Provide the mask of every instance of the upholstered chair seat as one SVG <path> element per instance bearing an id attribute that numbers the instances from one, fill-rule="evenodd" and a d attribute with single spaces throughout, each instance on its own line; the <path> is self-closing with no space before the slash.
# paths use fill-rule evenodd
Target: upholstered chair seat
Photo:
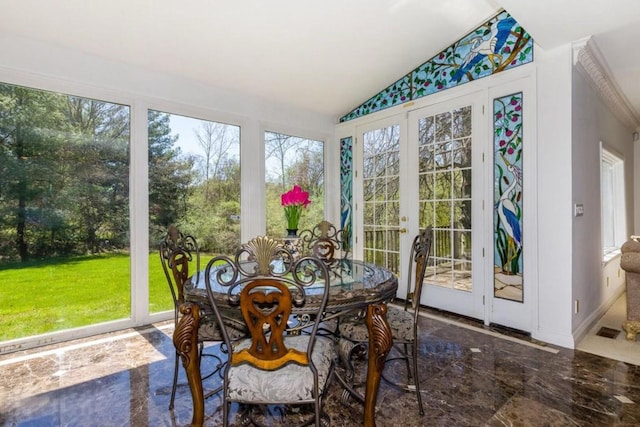
<path id="1" fill-rule="evenodd" d="M 229 369 L 228 398 L 232 400 L 247 400 L 258 403 L 313 400 L 313 374 L 306 366 L 290 363 L 279 369 L 276 376 L 270 371 L 265 371 L 246 363 Z M 312 352 L 312 359 L 318 373 L 318 385 L 320 390 L 324 389 L 330 375 L 332 367 L 337 358 L 334 341 L 325 337 L 317 337 Z M 285 346 L 305 353 L 310 338 L 308 335 L 284 337 Z M 237 342 L 236 350 L 248 349 L 251 344 L 250 338 Z"/>

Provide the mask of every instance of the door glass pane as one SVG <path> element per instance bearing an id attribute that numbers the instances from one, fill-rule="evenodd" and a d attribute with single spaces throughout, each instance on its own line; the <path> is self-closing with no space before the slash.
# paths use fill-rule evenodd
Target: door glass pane
<path id="1" fill-rule="evenodd" d="M 281 203 L 281 195 L 290 190 L 295 185 L 301 186 L 302 190 L 308 192 L 311 202 L 304 210 L 301 216 L 298 230 L 311 229 L 318 223 L 324 219 L 324 143 L 320 141 L 272 132 L 265 132 L 266 212 L 267 234 L 273 237 L 284 237 L 287 233 L 287 222 Z"/>
<path id="2" fill-rule="evenodd" d="M 233 254 L 240 244 L 240 128 L 232 125 L 150 110 L 148 114 L 149 172 L 149 237 L 150 241 L 149 282 L 149 312 L 158 312 L 172 309 L 173 303 L 158 256 L 159 244 L 171 224 L 176 225 L 183 233 L 194 236 L 199 246 L 201 254 L 200 266 L 204 267 L 210 258 L 218 254 Z"/>
<path id="3" fill-rule="evenodd" d="M 0 83 L 0 279 L 0 341 L 20 338 L 126 318 L 130 318 L 129 163 L 130 123 L 130 108 L 125 105 Z"/>
<path id="4" fill-rule="evenodd" d="M 523 151 L 522 92 L 494 99 L 493 103 L 494 125 L 494 151 L 493 155 L 494 171 L 494 272 L 494 297 L 520 302 L 524 302 L 523 249 L 523 191 L 522 182 Z"/>
<path id="5" fill-rule="evenodd" d="M 421 229 L 433 224 L 434 230 L 433 243 L 426 282 L 435 285 L 465 291 L 472 291 L 471 267 L 471 106 L 450 111 L 419 119 L 419 164 L 418 189 L 420 211 L 419 220 Z"/>
<path id="6" fill-rule="evenodd" d="M 363 182 L 365 207 L 364 224 L 364 250 L 365 260 L 375 262 L 389 269 L 395 273 L 399 273 L 399 224 L 397 215 L 399 207 L 399 125 L 393 125 L 388 127 L 377 129 L 364 133 L 363 158 L 364 163 Z M 376 200 L 370 213 L 368 201 Z"/>

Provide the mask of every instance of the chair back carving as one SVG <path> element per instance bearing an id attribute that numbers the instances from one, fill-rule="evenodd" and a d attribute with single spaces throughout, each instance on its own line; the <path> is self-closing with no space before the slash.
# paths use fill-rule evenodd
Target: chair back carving
<path id="1" fill-rule="evenodd" d="M 348 258 L 350 247 L 343 230 L 338 230 L 331 222 L 322 220 L 313 229 L 300 231 L 300 239 L 302 240 L 305 251 L 322 260 L 330 267 L 339 259 Z"/>
<path id="2" fill-rule="evenodd" d="M 330 280 L 326 265 L 317 257 L 304 257 L 292 264 L 283 260 L 291 260 L 291 254 L 276 240 L 260 235 L 242 246 L 233 258 L 223 255 L 213 258 L 207 265 L 205 272 L 205 280 L 208 297 L 220 324 L 224 324 L 224 314 L 229 306 L 239 306 L 251 336 L 251 347 L 237 349 L 230 340 L 226 328 L 222 330 L 227 348 L 233 349 L 228 367 L 247 363 L 264 370 L 275 370 L 291 362 L 312 367 L 311 352 L 318 328 L 318 321 L 310 325 L 310 337 L 306 352 L 290 348 L 285 345 L 285 337 L 287 333 L 287 323 L 293 307 L 306 307 L 308 288 L 321 279 L 324 286 L 324 292 L 319 302 L 314 301 L 314 307 L 309 309 L 309 314 L 320 319 L 328 301 Z"/>
<path id="3" fill-rule="evenodd" d="M 409 271 L 407 276 L 408 280 L 407 289 L 407 297 L 405 300 L 405 310 L 410 304 L 417 314 L 420 303 L 421 294 L 428 260 L 430 253 L 433 233 L 431 225 L 424 229 L 414 238 L 411 249 L 410 258 Z"/>
<path id="4" fill-rule="evenodd" d="M 162 266 L 172 294 L 175 309 L 184 301 L 183 289 L 185 281 L 188 279 L 190 273 L 189 266 L 194 260 L 196 264 L 195 269 L 196 272 L 200 270 L 200 261 L 198 244 L 194 236 L 182 234 L 177 227 L 172 225 L 168 229 L 167 233 L 161 243 L 159 252 Z"/>

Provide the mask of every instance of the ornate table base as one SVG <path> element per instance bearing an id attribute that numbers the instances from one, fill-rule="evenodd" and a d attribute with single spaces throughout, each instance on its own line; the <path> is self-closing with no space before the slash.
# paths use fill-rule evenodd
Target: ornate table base
<path id="1" fill-rule="evenodd" d="M 383 303 L 381 304 L 367 306 L 367 315 L 365 321 L 368 328 L 369 342 L 369 350 L 367 376 L 365 392 L 364 415 L 364 427 L 375 427 L 375 408 L 379 386 L 386 359 L 393 343 L 391 329 L 386 319 L 387 305 Z"/>
<path id="2" fill-rule="evenodd" d="M 364 403 L 364 427 L 375 427 L 375 406 L 380 382 L 386 359 L 392 345 L 392 334 L 386 318 L 387 307 L 385 303 L 367 305 L 366 322 L 369 334 L 369 347 L 367 376 Z M 200 314 L 197 305 L 193 303 L 185 303 L 180 308 L 182 316 L 174 332 L 173 341 L 177 351 L 180 355 L 187 377 L 193 401 L 193 408 L 192 427 L 199 427 L 203 425 L 204 419 L 204 398 L 198 353 L 197 333 Z"/>

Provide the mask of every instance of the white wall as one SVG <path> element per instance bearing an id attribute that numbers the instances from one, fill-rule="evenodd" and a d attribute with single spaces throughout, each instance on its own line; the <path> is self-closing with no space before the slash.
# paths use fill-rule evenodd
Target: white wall
<path id="1" fill-rule="evenodd" d="M 637 128 L 635 133 L 634 150 L 634 166 L 635 164 L 633 181 L 634 185 L 633 189 L 634 201 L 634 226 L 632 231 L 632 235 L 640 235 L 640 137 L 639 133 L 640 129 Z"/>
<path id="2" fill-rule="evenodd" d="M 612 259 L 605 267 L 602 263 L 600 180 L 600 141 L 604 143 L 607 148 L 622 156 L 625 162 L 625 179 L 627 218 L 628 231 L 633 230 L 633 199 L 634 151 L 632 136 L 633 130 L 626 127 L 611 111 L 580 64 L 574 66 L 572 89 L 572 130 L 573 136 L 572 147 L 573 151 L 572 162 L 573 202 L 584 204 L 584 216 L 573 218 L 573 278 L 572 291 L 574 300 L 578 300 L 580 309 L 578 313 L 573 313 L 573 325 L 574 335 L 577 341 L 587 332 L 592 323 L 598 319 L 624 290 L 624 273 L 619 274 L 619 258 Z"/>
<path id="3" fill-rule="evenodd" d="M 572 175 L 571 146 L 571 84 L 572 54 L 570 46 L 562 46 L 546 52 L 536 45 L 535 58 L 537 77 L 537 151 L 538 166 L 537 175 L 538 205 L 537 209 L 538 221 L 538 305 L 537 322 L 531 335 L 537 339 L 566 347 L 573 348 L 571 315 L 572 301 L 572 269 L 571 265 L 572 253 L 572 196 L 571 179 Z"/>

